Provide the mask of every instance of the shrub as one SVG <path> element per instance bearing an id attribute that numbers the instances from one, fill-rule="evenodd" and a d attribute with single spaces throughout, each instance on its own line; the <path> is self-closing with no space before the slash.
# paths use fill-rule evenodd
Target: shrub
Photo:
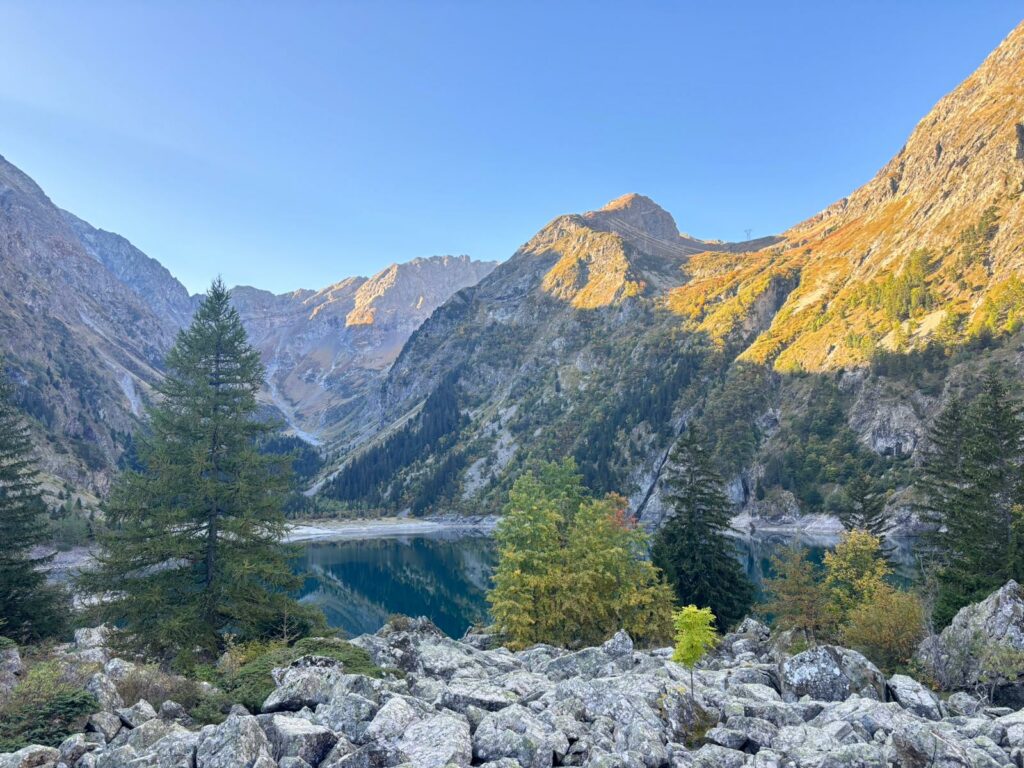
<path id="1" fill-rule="evenodd" d="M 884 585 L 874 591 L 871 597 L 849 612 L 843 635 L 844 643 L 866 655 L 886 671 L 891 673 L 905 668 L 924 636 L 924 611 L 920 600 L 915 594 L 898 590 L 888 585 Z"/>
<path id="2" fill-rule="evenodd" d="M 15 751 L 32 743 L 55 747 L 70 734 L 82 730 L 88 716 L 99 709 L 93 696 L 63 677 L 57 662 L 43 662 L 32 667 L 24 680 L 17 685 L 8 701 L 0 707 L 0 752 Z"/>
<path id="3" fill-rule="evenodd" d="M 257 644 L 262 652 L 248 646 L 242 647 L 236 656 L 237 667 L 233 669 L 222 667 L 220 683 L 228 697 L 242 704 L 252 711 L 258 711 L 267 697 L 275 688 L 271 673 L 274 668 L 284 667 L 304 655 L 326 656 L 341 661 L 347 673 L 381 677 L 384 672 L 373 663 L 366 651 L 340 639 L 332 638 L 305 638 L 298 641 L 293 646 Z"/>

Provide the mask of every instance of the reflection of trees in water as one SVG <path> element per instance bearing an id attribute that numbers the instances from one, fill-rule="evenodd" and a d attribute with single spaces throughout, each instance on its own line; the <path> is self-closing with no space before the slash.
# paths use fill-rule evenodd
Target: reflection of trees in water
<path id="1" fill-rule="evenodd" d="M 308 573 L 302 595 L 304 600 L 318 604 L 324 609 L 330 623 L 352 633 L 374 631 L 393 613 L 429 617 L 447 634 L 459 636 L 470 625 L 486 616 L 486 592 L 493 563 L 493 546 L 489 538 L 465 537 L 456 539 L 425 537 L 392 538 L 312 543 L 305 546 L 302 557 L 296 561 L 296 570 Z"/>
<path id="2" fill-rule="evenodd" d="M 422 536 L 308 543 L 295 563 L 296 570 L 307 574 L 301 592 L 302 600 L 322 607 L 330 624 L 353 634 L 372 632 L 384 624 L 388 616 L 395 613 L 429 617 L 448 635 L 460 636 L 467 627 L 487 617 L 486 595 L 495 558 L 492 539 L 483 536 L 427 537 Z M 735 538 L 737 556 L 760 593 L 763 580 L 771 574 L 770 559 L 792 541 L 795 535 L 779 533 Z M 916 568 L 912 540 L 898 540 L 893 559 L 899 581 L 909 584 Z M 800 537 L 814 562 L 821 563 L 825 552 L 834 546 L 836 538 Z"/>
<path id="3" fill-rule="evenodd" d="M 735 537 L 738 558 L 743 565 L 748 576 L 756 586 L 760 596 L 764 579 L 772 577 L 771 558 L 792 544 L 797 539 L 808 551 L 809 560 L 817 564 L 822 564 L 825 552 L 833 549 L 839 537 L 803 536 L 799 534 L 766 533 L 753 536 Z M 890 558 L 894 566 L 896 580 L 905 586 L 914 580 L 918 565 L 913 550 L 915 539 L 900 539 L 891 541 L 895 548 Z"/>

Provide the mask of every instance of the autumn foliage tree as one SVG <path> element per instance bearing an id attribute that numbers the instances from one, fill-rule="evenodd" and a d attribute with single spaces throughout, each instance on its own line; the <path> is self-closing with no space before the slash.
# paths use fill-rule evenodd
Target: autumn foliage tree
<path id="1" fill-rule="evenodd" d="M 622 627 L 641 643 L 663 642 L 672 636 L 672 593 L 656 568 L 646 559 L 647 537 L 625 512 L 625 500 L 613 494 L 599 500 L 589 497 L 571 459 L 559 464 L 545 464 L 536 471 L 523 474 L 513 485 L 504 517 L 497 530 L 498 561 L 489 597 L 492 617 L 513 648 L 544 642 L 569 648 L 598 644 Z"/>

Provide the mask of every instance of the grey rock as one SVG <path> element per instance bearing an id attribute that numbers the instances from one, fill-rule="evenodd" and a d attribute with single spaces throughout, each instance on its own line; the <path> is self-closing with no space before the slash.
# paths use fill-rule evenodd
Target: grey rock
<path id="1" fill-rule="evenodd" d="M 314 721 L 344 735 L 348 739 L 361 744 L 366 727 L 380 708 L 377 703 L 358 694 L 348 693 L 318 706 L 315 711 Z"/>
<path id="2" fill-rule="evenodd" d="M 518 697 L 515 693 L 488 681 L 471 679 L 456 678 L 450 682 L 441 697 L 442 706 L 457 712 L 464 712 L 468 706 L 475 706 L 488 711 L 496 711 L 517 701 Z"/>
<path id="3" fill-rule="evenodd" d="M 218 726 L 208 726 L 202 730 L 196 753 L 196 768 L 276 768 L 276 763 L 271 756 L 273 748 L 269 740 L 255 717 L 232 715 Z"/>
<path id="4" fill-rule="evenodd" d="M 364 731 L 362 736 L 364 741 L 388 741 L 398 739 L 409 726 L 419 719 L 419 712 L 405 698 L 397 696 L 388 700 L 377 712 Z"/>
<path id="5" fill-rule="evenodd" d="M 37 745 L 31 745 L 12 753 L 0 755 L 0 768 L 50 768 L 55 765 L 60 758 L 60 752 L 55 748 Z"/>
<path id="6" fill-rule="evenodd" d="M 892 733 L 892 742 L 899 765 L 908 768 L 987 768 L 1003 768 L 1004 763 L 996 760 L 984 749 L 972 743 L 959 740 L 952 732 L 937 728 L 924 722 L 910 722 Z"/>
<path id="7" fill-rule="evenodd" d="M 116 712 L 124 724 L 130 728 L 136 728 L 144 723 L 157 718 L 157 714 L 155 710 L 149 702 L 143 699 L 128 707 L 119 708 Z"/>
<path id="8" fill-rule="evenodd" d="M 137 665 L 133 663 L 116 657 L 111 659 L 104 664 L 103 673 L 109 678 L 116 683 L 123 681 L 137 670 Z"/>
<path id="9" fill-rule="evenodd" d="M 260 723 L 272 746 L 272 755 L 279 761 L 285 757 L 297 757 L 316 767 L 330 751 L 338 740 L 337 736 L 329 729 L 301 718 L 276 714 L 272 714 L 260 719 Z"/>
<path id="10" fill-rule="evenodd" d="M 133 761 L 127 764 L 131 768 L 194 768 L 196 750 L 200 737 L 199 733 L 182 729 L 172 731 L 154 743 Z"/>
<path id="11" fill-rule="evenodd" d="M 402 735 L 398 743 L 398 747 L 404 758 L 416 768 L 443 768 L 450 765 L 460 768 L 468 768 L 472 759 L 472 746 L 468 721 L 449 714 L 440 714 L 411 724 Z"/>
<path id="12" fill-rule="evenodd" d="M 118 715 L 109 711 L 101 711 L 91 715 L 88 719 L 86 726 L 87 731 L 92 731 L 99 734 L 108 742 L 114 739 L 123 727 L 122 721 Z"/>
<path id="13" fill-rule="evenodd" d="M 25 671 L 18 647 L 0 648 L 0 703 L 14 688 Z"/>
<path id="14" fill-rule="evenodd" d="M 822 645 L 803 652 L 784 661 L 780 668 L 780 676 L 784 697 L 789 701 L 795 701 L 805 695 L 820 701 L 843 701 L 853 694 L 881 700 L 885 697 L 885 678 L 875 665 L 858 652 L 836 646 Z"/>
<path id="15" fill-rule="evenodd" d="M 748 756 L 743 752 L 727 748 L 714 744 L 705 744 L 695 753 L 693 765 L 698 768 L 739 768 L 745 765 Z"/>
<path id="16" fill-rule="evenodd" d="M 297 711 L 305 707 L 313 708 L 330 700 L 339 678 L 344 672 L 336 665 L 328 667 L 308 666 L 294 666 L 281 670 L 275 670 L 277 681 L 277 687 L 267 698 L 262 706 L 262 712 L 269 713 L 284 711 Z M 302 657 L 305 660 L 322 657 Z"/>
<path id="17" fill-rule="evenodd" d="M 965 692 L 959 691 L 951 694 L 945 701 L 945 708 L 953 715 L 973 716 L 981 710 L 981 702 L 975 697 Z"/>
<path id="18" fill-rule="evenodd" d="M 505 758 L 515 759 L 526 768 L 550 768 L 553 764 L 553 757 L 556 750 L 566 752 L 569 747 L 564 735 L 552 731 L 530 711 L 520 705 L 512 705 L 503 709 L 485 716 L 474 733 L 472 741 L 474 758 L 480 761 L 490 761 Z"/>
<path id="19" fill-rule="evenodd" d="M 93 695 L 101 709 L 105 711 L 112 711 L 122 708 L 124 704 L 115 684 L 108 676 L 101 672 L 97 672 L 92 675 L 84 686 L 85 690 Z"/>
<path id="20" fill-rule="evenodd" d="M 920 683 L 906 675 L 897 674 L 891 677 L 887 683 L 890 697 L 905 709 L 929 720 L 940 720 L 943 715 L 942 706 L 937 696 Z"/>
<path id="21" fill-rule="evenodd" d="M 88 739 L 85 734 L 75 734 L 65 739 L 58 747 L 60 754 L 60 761 L 69 765 L 75 765 L 82 756 L 98 748 L 100 745 L 95 742 Z"/>

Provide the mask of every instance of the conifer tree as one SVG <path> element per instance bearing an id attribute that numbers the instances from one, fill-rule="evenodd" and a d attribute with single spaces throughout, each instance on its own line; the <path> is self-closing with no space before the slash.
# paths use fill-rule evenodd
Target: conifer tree
<path id="1" fill-rule="evenodd" d="M 981 392 L 966 407 L 960 399 L 951 402 L 936 421 L 931 434 L 931 447 L 926 455 L 919 487 L 923 501 L 923 515 L 935 528 L 928 538 L 937 568 L 937 590 L 934 620 L 940 627 L 948 623 L 959 608 L 982 598 L 1009 579 L 1024 577 L 1024 552 L 1019 545 L 1020 522 L 1016 510 L 1024 500 L 1024 480 L 1020 466 L 1024 455 L 1024 422 L 1019 404 L 1009 395 L 1004 381 L 993 371 L 986 376 Z"/>
<path id="2" fill-rule="evenodd" d="M 794 544 L 771 559 L 775 576 L 765 582 L 765 591 L 770 597 L 762 609 L 773 616 L 774 625 L 784 630 L 792 629 L 807 633 L 814 641 L 826 637 L 834 621 L 829 610 L 827 595 L 819 580 L 819 575 L 815 566 L 808 558 L 807 548 Z"/>
<path id="3" fill-rule="evenodd" d="M 859 473 L 847 484 L 844 490 L 847 501 L 846 507 L 840 514 L 840 519 L 848 530 L 858 529 L 867 531 L 880 540 L 884 539 L 885 534 L 891 529 L 892 525 L 885 513 L 885 497 L 876 487 L 871 477 L 865 473 Z"/>
<path id="4" fill-rule="evenodd" d="M 299 584 L 289 568 L 286 549 L 279 544 L 286 530 L 281 506 L 291 471 L 284 457 L 259 452 L 257 443 L 272 427 L 257 419 L 256 395 L 264 380 L 264 371 L 257 352 L 252 348 L 224 285 L 216 280 L 188 328 L 180 333 L 167 358 L 167 374 L 159 388 L 160 400 L 149 412 L 149 430 L 138 444 L 139 471 L 124 471 L 113 489 L 107 509 L 110 532 L 102 538 L 97 570 L 84 575 L 84 586 L 104 596 L 98 607 L 102 617 L 122 628 L 129 643 L 159 654 L 189 653 L 197 647 L 211 655 L 221 648 L 227 633 L 243 639 L 270 637 L 292 639 L 322 622 L 321 614 L 297 604 L 286 592 Z"/>
<path id="5" fill-rule="evenodd" d="M 0 634 L 20 642 L 31 641 L 55 634 L 62 628 L 67 611 L 66 597 L 61 590 L 47 584 L 41 568 L 50 558 L 34 556 L 31 549 L 46 540 L 46 525 L 42 515 L 46 508 L 42 498 L 28 431 L 19 413 L 11 402 L 10 388 L 0 368 Z"/>
<path id="6" fill-rule="evenodd" d="M 730 518 L 730 505 L 722 489 L 722 480 L 714 469 L 700 433 L 692 427 L 679 440 L 672 452 L 670 473 L 667 478 L 665 501 L 672 511 L 671 516 L 655 537 L 651 555 L 655 564 L 662 569 L 681 603 L 708 606 L 726 629 L 742 619 L 753 602 L 753 586 L 744 573 L 736 557 L 733 545 L 726 534 Z"/>

